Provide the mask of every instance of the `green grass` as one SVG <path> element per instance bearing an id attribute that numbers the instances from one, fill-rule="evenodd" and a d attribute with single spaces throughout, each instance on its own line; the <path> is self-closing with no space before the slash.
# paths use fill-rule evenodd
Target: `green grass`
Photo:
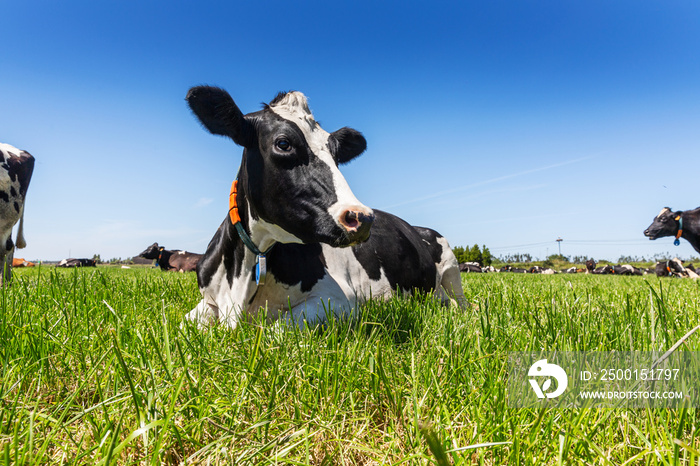
<path id="1" fill-rule="evenodd" d="M 182 317 L 200 300 L 194 274 L 165 273 L 151 269 L 99 269 L 66 270 L 41 268 L 15 271 L 13 286 L 0 294 L 0 464 L 494 464 L 620 464 L 649 465 L 700 464 L 699 418 L 696 409 L 614 410 L 540 410 L 508 408 L 506 400 L 508 352 L 535 350 L 665 350 L 700 321 L 700 282 L 642 277 L 573 275 L 464 274 L 465 294 L 475 308 L 465 311 L 445 309 L 428 296 L 369 303 L 357 322 L 332 321 L 322 330 L 301 330 L 265 323 L 262 318 L 230 330 L 181 325 Z M 700 335 L 692 336 L 681 350 L 700 351 Z"/>

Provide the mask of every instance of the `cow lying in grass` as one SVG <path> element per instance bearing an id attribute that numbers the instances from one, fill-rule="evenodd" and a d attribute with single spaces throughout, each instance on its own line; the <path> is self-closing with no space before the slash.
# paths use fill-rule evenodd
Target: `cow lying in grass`
<path id="1" fill-rule="evenodd" d="M 323 321 L 329 313 L 348 316 L 362 302 L 373 297 L 386 297 L 398 291 L 434 291 L 445 301 L 465 305 L 458 263 L 446 239 L 431 229 L 412 226 L 391 214 L 368 208 L 357 199 L 338 168 L 363 153 L 367 143 L 361 133 L 346 127 L 329 134 L 314 119 L 304 95 L 298 92 L 281 93 L 260 111 L 244 115 L 227 92 L 218 88 L 204 86 L 191 89 L 187 96 L 188 104 L 205 128 L 214 134 L 228 137 L 244 148 L 241 164 L 229 198 L 230 211 L 214 236 L 197 268 L 198 282 L 203 299 L 186 317 L 201 323 L 220 322 L 233 328 L 240 319 L 264 309 L 269 319 L 283 319 L 301 326 Z"/>
<path id="2" fill-rule="evenodd" d="M 96 260 L 84 258 L 67 258 L 69 259 L 64 259 L 60 261 L 57 265 L 57 267 L 67 268 L 84 267 L 96 267 Z"/>
<path id="3" fill-rule="evenodd" d="M 688 278 L 697 279 L 699 276 L 691 263 L 686 269 L 680 259 L 676 258 L 666 261 L 658 262 L 655 267 L 655 272 L 658 277 L 667 277 Z"/>
<path id="4" fill-rule="evenodd" d="M 177 250 L 167 250 L 156 242 L 144 250 L 139 256 L 148 259 L 155 259 L 157 265 L 164 271 L 177 271 L 182 272 L 195 271 L 198 263 L 202 255 L 185 251 Z"/>

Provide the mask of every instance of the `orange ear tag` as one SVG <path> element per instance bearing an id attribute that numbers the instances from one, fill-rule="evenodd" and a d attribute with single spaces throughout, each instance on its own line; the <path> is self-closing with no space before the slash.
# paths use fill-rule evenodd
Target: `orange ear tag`
<path id="1" fill-rule="evenodd" d="M 229 199 L 229 214 L 232 224 L 237 224 L 241 219 L 238 211 L 237 200 L 237 186 L 238 180 L 234 180 L 232 184 Z"/>

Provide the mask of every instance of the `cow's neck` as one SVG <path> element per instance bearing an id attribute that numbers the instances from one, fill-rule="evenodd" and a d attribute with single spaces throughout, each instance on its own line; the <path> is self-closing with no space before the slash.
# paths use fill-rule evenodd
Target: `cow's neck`
<path id="1" fill-rule="evenodd" d="M 687 211 L 682 213 L 683 223 L 683 228 L 682 237 L 690 243 L 697 252 L 700 252 L 700 210 L 696 209 L 692 211 Z"/>
<path id="2" fill-rule="evenodd" d="M 240 220 L 239 222 L 244 232 L 245 233 L 239 234 L 241 241 L 245 244 L 249 238 L 251 244 L 247 245 L 246 251 L 256 257 L 260 253 L 266 253 L 277 242 L 275 234 L 276 227 L 259 218 L 254 212 L 250 204 L 243 186 L 243 183 L 239 183 L 237 198 L 237 202 Z"/>
<path id="3" fill-rule="evenodd" d="M 161 250 L 163 251 L 159 251 L 156 260 L 158 264 L 161 268 L 167 268 L 171 254 L 170 252 L 166 250 Z"/>

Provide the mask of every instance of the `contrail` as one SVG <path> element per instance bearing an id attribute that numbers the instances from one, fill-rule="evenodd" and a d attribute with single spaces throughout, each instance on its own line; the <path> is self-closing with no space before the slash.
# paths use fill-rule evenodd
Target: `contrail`
<path id="1" fill-rule="evenodd" d="M 541 167 L 527 170 L 517 173 L 506 175 L 475 183 L 461 186 L 454 188 L 437 192 L 422 197 L 382 207 L 387 209 L 408 204 L 419 202 L 436 198 L 444 195 L 451 194 L 469 189 L 521 176 L 576 163 L 593 158 L 595 156 L 587 156 Z"/>

